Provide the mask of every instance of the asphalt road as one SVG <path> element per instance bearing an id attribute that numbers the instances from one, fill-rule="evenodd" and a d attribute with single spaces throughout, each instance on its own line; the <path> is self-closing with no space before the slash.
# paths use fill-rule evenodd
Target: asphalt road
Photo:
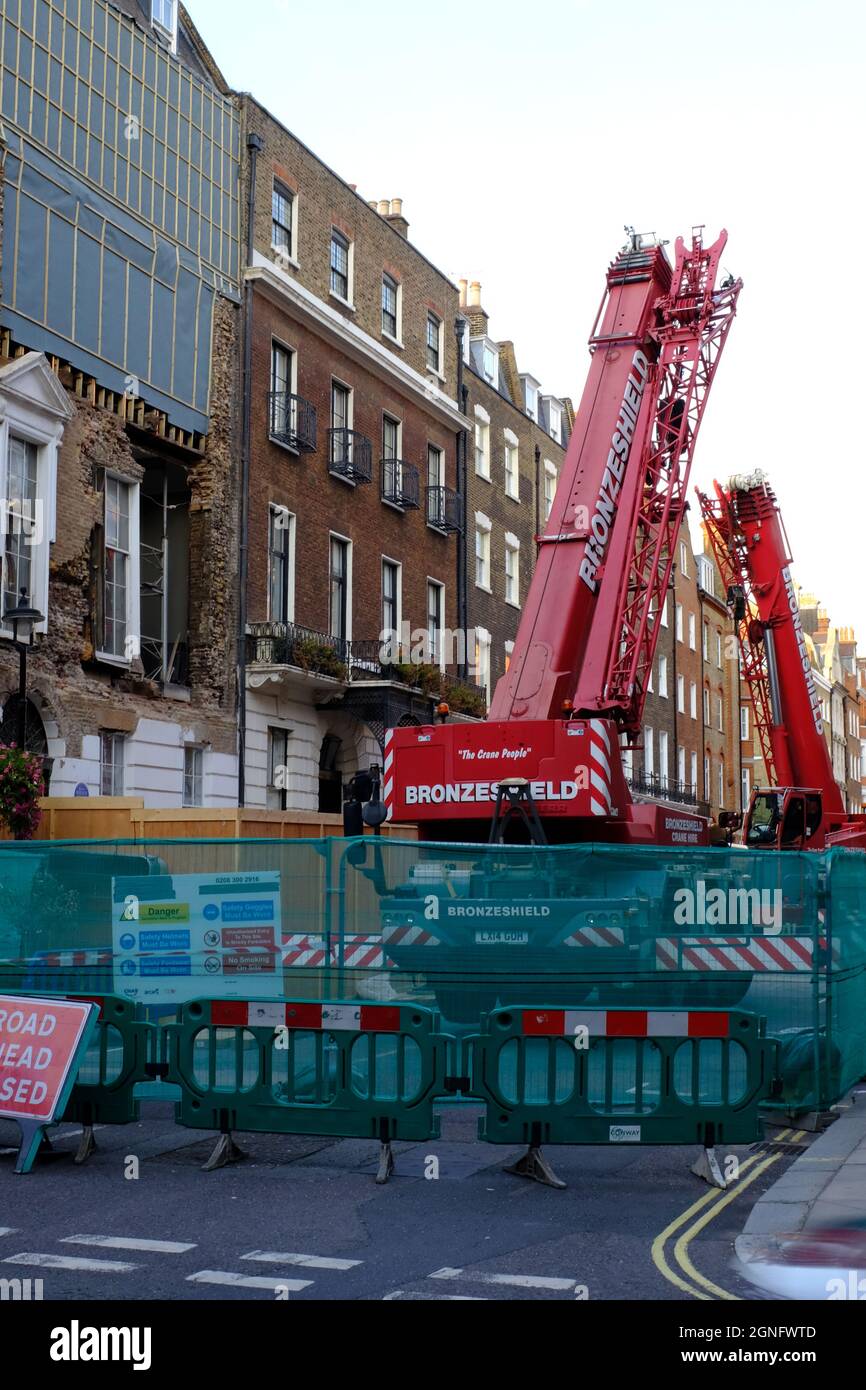
<path id="1" fill-rule="evenodd" d="M 98 1151 L 81 1168 L 72 1164 L 78 1131 L 64 1126 L 55 1136 L 55 1150 L 27 1176 L 14 1176 L 12 1153 L 0 1153 L 0 1278 L 42 1278 L 45 1300 L 232 1299 L 274 1300 L 487 1299 L 598 1300 L 757 1297 L 732 1267 L 732 1246 L 753 1203 L 793 1159 L 788 1131 L 781 1146 L 761 1152 L 738 1149 L 741 1178 L 726 1194 L 706 1186 L 688 1170 L 698 1150 L 672 1148 L 549 1148 L 547 1155 L 569 1188 L 559 1192 L 501 1171 L 520 1152 L 474 1142 L 477 1106 L 444 1107 L 441 1139 L 418 1145 L 395 1145 L 398 1172 L 384 1187 L 374 1184 L 378 1146 L 371 1142 L 258 1135 L 236 1136 L 250 1155 L 247 1160 L 210 1173 L 200 1171 L 213 1142 L 174 1125 L 171 1106 L 149 1103 L 137 1125 L 97 1130 Z M 14 1127 L 0 1120 L 0 1143 L 14 1143 Z M 130 1155 L 138 1159 L 138 1177 L 126 1177 Z"/>

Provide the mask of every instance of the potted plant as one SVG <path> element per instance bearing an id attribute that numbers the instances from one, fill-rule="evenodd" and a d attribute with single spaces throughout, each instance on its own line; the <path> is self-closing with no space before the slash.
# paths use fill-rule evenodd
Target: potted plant
<path id="1" fill-rule="evenodd" d="M 347 676 L 347 665 L 341 660 L 337 651 L 325 641 L 310 637 L 298 639 L 293 645 L 293 652 L 295 663 L 304 670 L 317 672 L 344 681 Z"/>

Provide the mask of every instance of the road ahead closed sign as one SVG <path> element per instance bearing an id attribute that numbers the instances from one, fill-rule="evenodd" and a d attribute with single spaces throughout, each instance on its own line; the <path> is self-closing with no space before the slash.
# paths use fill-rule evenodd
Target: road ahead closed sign
<path id="1" fill-rule="evenodd" d="M 61 1116 L 98 1016 L 98 1006 L 91 1002 L 0 995 L 0 1117 L 16 1119 L 22 1131 L 23 1139 L 17 1172 L 26 1172 L 32 1164 L 42 1127 L 53 1122 Z"/>

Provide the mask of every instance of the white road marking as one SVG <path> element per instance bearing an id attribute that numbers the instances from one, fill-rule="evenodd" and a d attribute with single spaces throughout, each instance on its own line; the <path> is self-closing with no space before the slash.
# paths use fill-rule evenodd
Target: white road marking
<path id="1" fill-rule="evenodd" d="M 310 1286 L 312 1281 L 292 1280 L 278 1277 L 250 1276 L 225 1271 L 203 1270 L 187 1277 L 186 1281 L 226 1286 L 235 1286 L 273 1290 L 284 1289 L 290 1292 L 299 1292 Z"/>
<path id="2" fill-rule="evenodd" d="M 76 1235 L 60 1239 L 60 1243 L 94 1246 L 109 1249 L 118 1249 L 134 1251 L 173 1254 L 181 1254 L 195 1249 L 197 1244 L 113 1236 L 85 1235 Z"/>
<path id="3" fill-rule="evenodd" d="M 426 1277 L 436 1279 L 460 1279 L 491 1284 L 552 1290 L 572 1290 L 576 1285 L 577 1280 L 542 1276 L 530 1276 L 477 1272 L 467 1272 L 461 1268 L 444 1267 Z"/>
<path id="4" fill-rule="evenodd" d="M 108 1273 L 126 1273 L 138 1269 L 140 1265 L 118 1261 L 88 1259 L 30 1252 L 21 1252 L 20 1254 L 1 1260 L 5 1264 L 25 1265 L 49 1268 Z"/>
<path id="5" fill-rule="evenodd" d="M 406 1300 L 441 1301 L 490 1301 L 483 1297 L 460 1295 L 449 1295 L 435 1296 L 431 1299 L 428 1295 L 412 1292 L 405 1292 L 401 1290 L 397 1290 L 383 1297 L 382 1301 Z"/>
<path id="6" fill-rule="evenodd" d="M 325 1257 L 296 1253 L 285 1253 L 270 1251 L 255 1250 L 241 1256 L 241 1260 L 246 1260 L 267 1263 L 297 1265 L 312 1268 L 345 1271 L 360 1265 L 363 1261 Z"/>

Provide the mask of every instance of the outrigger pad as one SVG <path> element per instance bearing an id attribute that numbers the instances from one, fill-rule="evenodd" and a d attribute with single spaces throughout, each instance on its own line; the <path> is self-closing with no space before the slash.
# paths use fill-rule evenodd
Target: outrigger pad
<path id="1" fill-rule="evenodd" d="M 568 1185 L 556 1176 L 541 1150 L 538 1146 L 530 1145 L 526 1153 L 513 1165 L 506 1167 L 503 1171 L 539 1182 L 557 1189 L 565 1189 Z"/>

